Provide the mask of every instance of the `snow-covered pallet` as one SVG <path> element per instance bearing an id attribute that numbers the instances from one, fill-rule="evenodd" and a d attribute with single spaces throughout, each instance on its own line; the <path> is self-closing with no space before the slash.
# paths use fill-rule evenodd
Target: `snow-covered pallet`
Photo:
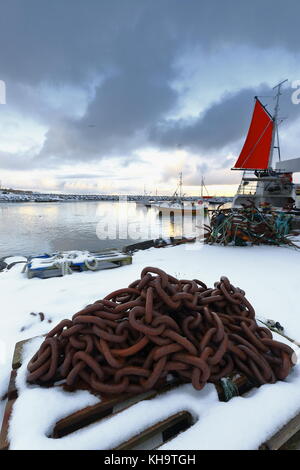
<path id="1" fill-rule="evenodd" d="M 178 386 L 178 382 L 174 381 L 163 386 L 158 390 L 149 391 L 140 395 L 134 395 L 124 394 L 120 396 L 107 397 L 101 396 L 101 401 L 93 405 L 79 410 L 57 421 L 50 437 L 59 439 L 102 419 L 111 417 L 127 409 L 138 402 L 145 400 L 150 400 L 173 389 Z M 129 439 L 125 440 L 114 448 L 114 450 L 135 450 L 144 449 L 148 450 L 157 448 L 180 433 L 185 431 L 194 424 L 194 419 L 190 412 L 185 410 L 169 415 L 169 416 L 146 428 Z M 22 366 L 22 353 L 24 344 L 31 340 L 25 340 L 16 344 L 12 365 L 12 370 L 7 395 L 7 400 L 0 437 L 0 450 L 10 449 L 8 435 L 10 417 L 15 403 L 18 398 L 18 392 L 16 386 L 17 371 Z M 274 450 L 281 449 L 291 449 L 298 448 L 300 440 L 300 413 L 265 443 L 261 445 L 260 449 Z M 241 396 L 250 390 L 253 386 L 245 377 L 236 375 L 230 378 Z M 228 401 L 221 380 L 216 386 L 220 401 Z M 70 388 L 63 386 L 66 391 L 73 392 Z M 99 449 L 102 447 L 99 438 Z"/>
<path id="2" fill-rule="evenodd" d="M 115 251 L 110 252 L 96 253 L 92 253 L 85 257 L 84 256 L 70 257 L 67 256 L 60 259 L 55 255 L 51 256 L 47 255 L 39 256 L 31 259 L 27 265 L 26 269 L 27 275 L 29 279 L 36 277 L 44 279 L 54 277 L 64 276 L 64 268 L 63 263 L 67 262 L 71 271 L 69 272 L 80 272 L 89 270 L 98 271 L 103 269 L 114 268 L 120 266 L 127 265 L 132 263 L 132 256 L 126 253 Z"/>
<path id="3" fill-rule="evenodd" d="M 177 386 L 179 384 L 175 382 L 167 384 L 158 391 L 150 391 L 143 394 L 134 396 L 127 394 L 110 398 L 101 396 L 101 401 L 95 405 L 79 410 L 60 420 L 56 424 L 50 437 L 58 439 L 86 426 L 109 416 L 116 414 L 137 403 L 142 400 L 150 399 Z M 186 411 L 182 411 L 171 416 L 146 429 L 129 440 L 124 442 L 116 448 L 120 450 L 131 449 L 138 449 L 141 444 L 146 448 L 160 445 L 191 426 L 192 422 L 192 417 L 190 413 Z M 5 450 L 9 449 L 9 444 L 8 433 L 10 417 L 15 403 L 18 398 L 18 394 L 16 386 L 16 377 L 18 369 L 21 367 L 22 350 L 25 343 L 30 340 L 25 340 L 16 344 L 12 365 L 12 370 L 7 395 L 7 402 L 3 419 L 0 437 L 0 450 Z"/>

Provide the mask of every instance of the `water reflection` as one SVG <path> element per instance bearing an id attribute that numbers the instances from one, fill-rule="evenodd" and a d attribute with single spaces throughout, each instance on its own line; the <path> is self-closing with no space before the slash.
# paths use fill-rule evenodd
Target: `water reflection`
<path id="1" fill-rule="evenodd" d="M 132 243 L 153 238 L 188 236 L 195 233 L 197 222 L 196 218 L 175 216 L 171 221 L 169 216 L 164 214 L 160 219 L 155 208 L 148 208 L 131 203 L 122 202 L 77 202 L 55 203 L 6 203 L 0 204 L 0 257 L 9 255 L 22 254 L 29 255 L 62 250 L 88 250 L 93 251 L 114 248 L 119 248 Z M 96 235 L 97 230 L 100 240 Z"/>

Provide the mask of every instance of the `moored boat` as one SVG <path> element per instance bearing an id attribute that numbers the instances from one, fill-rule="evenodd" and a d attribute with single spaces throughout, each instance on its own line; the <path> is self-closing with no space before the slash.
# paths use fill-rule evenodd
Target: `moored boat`
<path id="1" fill-rule="evenodd" d="M 281 160 L 278 126 L 281 121 L 278 116 L 279 108 L 279 101 L 281 94 L 281 87 L 287 81 L 285 80 L 273 88 L 276 89 L 274 115 L 270 114 L 269 112 L 257 96 L 255 98 L 255 104 L 252 118 L 248 133 L 243 147 L 233 169 L 243 171 L 243 176 L 236 195 L 233 201 L 233 208 L 240 207 L 250 201 L 258 207 L 268 205 L 280 209 L 284 209 L 293 207 L 297 205 L 296 186 L 293 182 L 293 172 L 300 171 L 300 159 L 288 160 Z M 278 153 L 278 161 L 275 168 L 273 167 L 274 151 L 276 149 Z"/>
<path id="2" fill-rule="evenodd" d="M 176 214 L 185 215 L 195 215 L 202 210 L 206 211 L 208 208 L 208 204 L 204 198 L 205 197 L 201 197 L 196 201 L 184 201 L 183 196 L 182 190 L 183 182 L 182 177 L 182 173 L 180 173 L 178 186 L 176 190 L 173 195 L 173 199 L 171 201 L 154 204 L 151 206 L 158 210 L 160 215 L 169 214 L 172 216 Z M 202 187 L 204 185 L 202 177 Z"/>

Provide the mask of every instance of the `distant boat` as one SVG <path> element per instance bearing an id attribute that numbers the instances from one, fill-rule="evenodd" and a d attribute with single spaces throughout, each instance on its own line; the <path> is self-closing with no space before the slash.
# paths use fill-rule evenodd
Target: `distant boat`
<path id="1" fill-rule="evenodd" d="M 198 201 L 194 202 L 189 201 L 185 202 L 183 199 L 184 195 L 182 191 L 183 184 L 182 175 L 182 171 L 179 175 L 179 181 L 178 186 L 176 190 L 173 195 L 171 202 L 163 202 L 151 205 L 155 208 L 162 214 L 170 214 L 171 216 L 176 214 L 187 215 L 191 214 L 196 215 L 197 211 L 199 212 L 204 206 L 204 210 L 207 210 L 208 205 L 201 197 Z"/>
<path id="2" fill-rule="evenodd" d="M 149 203 L 149 199 L 147 198 L 142 198 L 135 201 L 135 202 L 137 206 L 147 206 Z"/>
<path id="3" fill-rule="evenodd" d="M 201 205 L 197 205 L 197 203 L 193 202 L 191 203 L 189 202 L 185 204 L 182 202 L 183 203 L 177 202 L 163 202 L 165 203 L 161 203 L 152 205 L 152 207 L 155 207 L 160 213 L 164 214 L 168 214 L 172 215 L 179 214 L 185 215 L 190 214 L 196 215 L 197 211 L 200 211 L 201 207 Z"/>
<path id="4" fill-rule="evenodd" d="M 137 206 L 151 207 L 153 203 L 157 202 L 151 195 L 151 193 L 147 194 L 145 187 L 144 188 L 144 193 L 143 197 L 139 197 L 141 198 L 135 201 L 135 202 Z"/>

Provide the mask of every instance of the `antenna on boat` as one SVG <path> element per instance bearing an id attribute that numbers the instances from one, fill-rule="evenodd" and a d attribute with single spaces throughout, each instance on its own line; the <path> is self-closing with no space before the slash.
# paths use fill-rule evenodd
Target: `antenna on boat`
<path id="1" fill-rule="evenodd" d="M 207 188 L 205 184 L 205 180 L 204 176 L 202 176 L 201 181 L 201 198 L 203 198 L 204 194 L 203 194 L 204 192 L 204 188 L 207 194 L 208 197 L 209 195 Z"/>
<path id="2" fill-rule="evenodd" d="M 276 148 L 278 152 L 279 161 L 281 160 L 280 145 L 279 139 L 278 122 L 279 102 L 281 94 L 282 96 L 281 89 L 282 85 L 288 81 L 288 79 L 286 79 L 277 84 L 274 88 L 273 86 L 273 90 L 277 89 L 277 92 L 274 98 L 275 98 L 276 102 L 275 103 L 273 120 L 274 122 L 272 140 L 270 152 L 269 163 L 268 165 L 271 170 L 272 167 L 272 163 L 274 151 L 275 147 Z M 274 145 L 275 143 L 275 137 L 277 142 L 276 146 Z"/>
<path id="3" fill-rule="evenodd" d="M 179 196 L 181 200 L 182 197 L 182 183 L 183 185 L 182 178 L 182 172 L 180 172 L 179 177 Z"/>

